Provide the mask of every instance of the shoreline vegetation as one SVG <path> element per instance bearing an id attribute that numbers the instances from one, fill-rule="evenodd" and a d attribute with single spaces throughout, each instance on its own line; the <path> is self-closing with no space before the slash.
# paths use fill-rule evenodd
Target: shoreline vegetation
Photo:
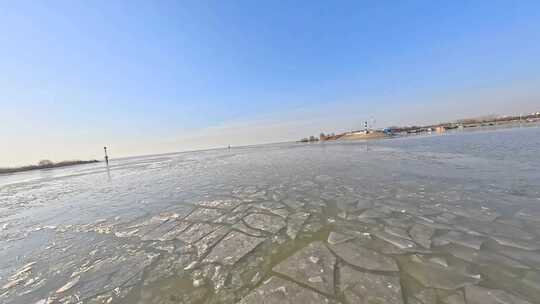
<path id="1" fill-rule="evenodd" d="M 431 125 L 419 126 L 393 126 L 382 129 L 372 129 L 357 131 L 353 131 L 337 134 L 332 133 L 328 134 L 320 133 L 319 137 L 311 136 L 300 140 L 297 142 L 311 142 L 341 140 L 364 140 L 385 138 L 430 133 L 443 133 L 447 131 L 471 128 L 477 128 L 498 126 L 503 127 L 511 127 L 517 124 L 519 125 L 523 124 L 536 123 L 540 122 L 540 111 L 523 115 L 497 116 L 493 115 L 476 118 L 471 118 L 463 119 L 452 122 L 448 122 Z"/>
<path id="2" fill-rule="evenodd" d="M 79 165 L 100 162 L 97 160 L 76 160 L 56 162 L 56 163 L 49 160 L 42 160 L 36 165 L 30 165 L 18 167 L 0 168 L 0 174 L 6 174 L 22 172 L 34 170 L 48 169 L 64 167 Z"/>

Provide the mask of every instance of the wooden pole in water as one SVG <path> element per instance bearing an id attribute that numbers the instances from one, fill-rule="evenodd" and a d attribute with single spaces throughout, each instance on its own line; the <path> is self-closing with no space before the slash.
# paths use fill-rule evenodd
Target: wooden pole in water
<path id="1" fill-rule="evenodd" d="M 109 163 L 109 161 L 107 153 L 107 147 L 104 147 L 105 157 L 104 156 L 105 160 L 107 166 Z"/>

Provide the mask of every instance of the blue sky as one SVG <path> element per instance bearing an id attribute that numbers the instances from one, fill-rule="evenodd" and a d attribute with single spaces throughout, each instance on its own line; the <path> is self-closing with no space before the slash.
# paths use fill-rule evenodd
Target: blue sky
<path id="1" fill-rule="evenodd" d="M 0 4 L 0 166 L 33 163 L 42 158 L 57 160 L 100 157 L 102 145 L 111 146 L 111 152 L 121 156 L 297 139 L 301 136 L 361 127 L 363 120 L 375 120 L 377 126 L 443 121 L 473 115 L 540 110 L 540 1 L 159 1 L 5 1 Z"/>

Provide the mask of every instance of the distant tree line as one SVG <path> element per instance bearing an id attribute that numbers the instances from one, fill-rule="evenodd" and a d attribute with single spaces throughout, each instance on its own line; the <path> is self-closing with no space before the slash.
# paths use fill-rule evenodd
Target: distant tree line
<path id="1" fill-rule="evenodd" d="M 301 142 L 315 142 L 319 140 L 318 138 L 314 136 L 310 136 L 309 138 L 303 138 L 300 140 L 298 141 Z"/>
<path id="2" fill-rule="evenodd" d="M 475 127 L 478 125 L 494 125 L 498 123 L 506 123 L 518 121 L 531 122 L 540 120 L 540 112 L 519 115 L 502 116 L 490 115 L 481 117 L 461 119 L 453 122 L 448 122 L 431 125 L 421 126 L 416 125 L 410 126 L 391 126 L 384 129 L 383 132 L 387 134 L 410 133 L 422 133 L 432 131 L 436 131 L 438 127 L 446 130 L 456 129 L 460 127 L 468 128 L 469 127 Z M 318 138 L 311 136 L 307 138 L 303 138 L 298 142 L 312 142 L 319 141 L 336 140 L 344 136 L 345 133 L 337 135 L 333 133 L 327 134 L 321 132 Z"/>
<path id="3" fill-rule="evenodd" d="M 474 118 L 461 119 L 454 122 L 449 122 L 432 125 L 424 126 L 408 126 L 404 127 L 394 126 L 386 128 L 389 131 L 393 133 L 417 133 L 426 132 L 434 129 L 438 127 L 443 127 L 446 129 L 454 129 L 460 126 L 466 127 L 474 127 L 478 125 L 494 125 L 498 123 L 506 123 L 520 121 L 526 122 L 529 121 L 534 121 L 540 119 L 540 112 L 535 112 L 537 113 L 533 113 L 522 115 L 500 116 L 492 115 Z"/>
<path id="4" fill-rule="evenodd" d="M 98 160 L 90 160 L 84 161 L 80 160 L 64 161 L 55 163 L 49 160 L 40 160 L 37 165 L 31 165 L 18 167 L 6 168 L 0 168 L 0 174 L 14 173 L 33 170 L 46 169 L 62 167 L 77 165 L 83 164 L 94 163 L 98 162 Z"/>

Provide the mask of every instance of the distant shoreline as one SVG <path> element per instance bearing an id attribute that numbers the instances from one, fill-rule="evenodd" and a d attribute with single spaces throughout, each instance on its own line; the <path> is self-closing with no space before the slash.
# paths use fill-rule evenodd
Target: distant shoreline
<path id="1" fill-rule="evenodd" d="M 338 134 L 333 133 L 329 134 L 320 133 L 319 137 L 312 136 L 304 138 L 297 142 L 310 142 L 344 140 L 368 140 L 425 134 L 438 133 L 444 133 L 448 131 L 470 129 L 482 129 L 488 127 L 497 127 L 510 128 L 518 126 L 534 125 L 540 123 L 540 112 L 535 112 L 525 115 L 492 117 L 472 118 L 458 120 L 453 122 L 449 122 L 422 126 L 408 126 L 402 127 L 394 126 L 381 129 L 368 129 L 367 122 L 365 130 L 352 131 Z"/>
<path id="2" fill-rule="evenodd" d="M 57 168 L 64 167 L 80 165 L 84 164 L 95 163 L 100 162 L 97 160 L 89 160 L 85 161 L 81 160 L 77 160 L 73 161 L 64 161 L 56 163 L 52 163 L 52 162 L 44 164 L 32 165 L 18 167 L 8 168 L 0 168 L 0 174 L 8 174 L 28 171 L 37 170 Z"/>

